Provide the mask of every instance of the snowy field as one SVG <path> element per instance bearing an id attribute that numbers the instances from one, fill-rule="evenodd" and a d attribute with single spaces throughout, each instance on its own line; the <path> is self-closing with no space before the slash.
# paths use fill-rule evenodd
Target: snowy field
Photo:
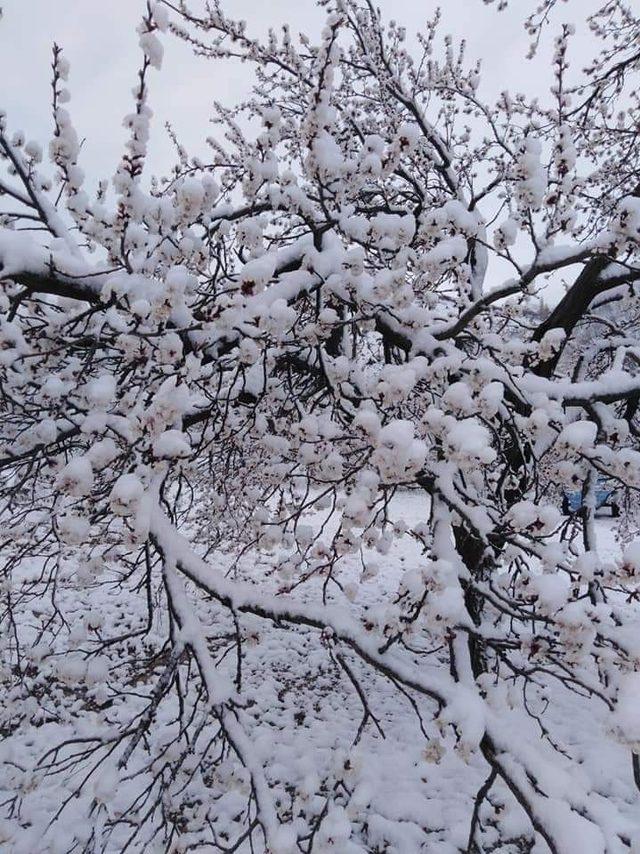
<path id="1" fill-rule="evenodd" d="M 137 713 L 142 714 L 166 668 L 167 652 L 160 647 L 167 627 L 157 623 L 145 643 L 149 663 L 142 669 L 133 641 L 115 645 L 107 655 L 94 654 L 103 639 L 145 627 L 144 596 L 131 591 L 113 568 L 95 576 L 95 567 L 63 566 L 55 601 L 67 626 L 59 637 L 61 650 L 71 641 L 76 653 L 62 656 L 39 643 L 39 629 L 51 615 L 52 606 L 34 602 L 29 627 L 34 643 L 22 690 L 32 696 L 29 717 L 19 722 L 11 717 L 12 702 L 18 709 L 19 687 L 6 699 L 4 740 L 0 749 L 3 822 L 0 826 L 0 850 L 12 854 L 76 851 L 180 851 L 198 847 L 208 822 L 220 840 L 239 852 L 257 851 L 246 841 L 232 847 L 237 822 L 246 809 L 249 786 L 247 774 L 232 756 L 212 767 L 211 780 L 195 771 L 205 733 L 215 724 L 204 720 L 200 746 L 187 757 L 171 788 L 171 801 L 153 805 L 151 782 L 180 746 L 147 743 L 149 766 L 135 777 L 131 765 L 120 769 L 111 735 Z M 292 630 L 243 615 L 242 630 L 246 643 L 241 675 L 245 705 L 239 719 L 251 739 L 253 760 L 264 764 L 269 783 L 275 787 L 280 817 L 313 827 L 313 817 L 324 816 L 312 850 L 349 854 L 362 851 L 444 854 L 466 851 L 474 797 L 487 775 L 487 765 L 478 753 L 467 755 L 448 728 L 437 729 L 429 702 L 397 689 L 383 674 L 374 675 L 358 659 L 309 628 Z M 590 783 L 601 802 L 603 817 L 612 803 L 622 812 L 631 835 L 640 818 L 629 753 L 613 740 L 604 704 L 599 714 L 580 696 L 556 685 L 548 693 L 549 705 L 539 723 L 561 751 L 566 750 L 579 761 L 565 763 L 559 752 L 552 792 Z M 376 555 L 378 574 L 353 587 L 355 604 L 374 624 L 386 601 L 419 570 L 423 558 L 410 534 L 396 540 L 386 556 Z M 540 841 L 535 845 L 523 812 L 503 785 L 495 783 L 481 813 L 485 852 L 547 851 Z M 199 606 L 214 658 L 233 678 L 236 666 L 227 619 L 218 608 Z M 410 529 L 426 517 L 427 507 L 420 493 L 404 492 L 395 498 L 391 509 L 396 522 Z M 270 570 L 269 555 L 246 554 L 233 572 L 262 578 L 259 584 L 274 593 L 283 587 Z M 172 817 L 180 831 L 168 842 L 140 819 L 151 809 Z M 89 743 L 79 742 L 52 755 L 51 750 L 71 738 L 102 739 L 104 745 L 78 764 L 67 761 Z M 363 575 L 360 555 L 347 557 L 339 579 L 346 589 Z M 617 549 L 608 519 L 596 522 L 602 550 L 615 557 Z M 176 703 L 160 705 L 157 722 L 170 729 Z M 498 842 L 491 825 L 499 814 L 502 828 L 509 827 L 512 843 Z M 59 692 L 76 697 L 67 718 L 59 719 Z M 104 827 L 117 820 L 107 846 L 92 848 Z M 320 596 L 320 585 L 299 588 L 306 601 Z M 531 696 L 531 716 L 544 711 L 540 697 Z M 211 565 L 230 561 L 227 555 L 208 555 Z M 439 666 L 437 646 L 425 667 Z"/>

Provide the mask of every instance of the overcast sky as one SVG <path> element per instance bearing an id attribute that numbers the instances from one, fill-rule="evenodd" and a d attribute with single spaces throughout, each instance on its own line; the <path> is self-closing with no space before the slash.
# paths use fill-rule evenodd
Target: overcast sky
<path id="1" fill-rule="evenodd" d="M 0 0 L 5 13 L 0 25 L 0 108 L 8 112 L 10 128 L 21 128 L 29 138 L 47 139 L 51 126 L 49 106 L 51 46 L 54 40 L 62 46 L 71 64 L 70 90 L 72 97 L 70 109 L 80 137 L 87 138 L 81 162 L 91 179 L 112 176 L 125 134 L 121 127 L 122 116 L 130 110 L 132 89 L 140 56 L 135 28 L 144 7 L 144 0 Z M 231 103 L 245 95 L 249 84 L 249 68 L 235 63 L 213 62 L 194 57 L 186 46 L 165 35 L 165 59 L 162 71 L 151 75 L 151 101 L 155 124 L 150 162 L 152 172 L 164 172 L 170 163 L 170 147 L 162 125 L 169 118 L 192 154 L 203 151 L 202 142 L 210 130 L 207 123 L 213 99 Z M 479 0 L 446 0 L 443 4 L 443 31 L 468 40 L 468 57 L 483 59 L 483 92 L 491 97 L 505 87 L 513 91 L 546 89 L 549 83 L 548 52 L 532 63 L 524 59 L 528 41 L 522 27 L 523 13 L 534 6 L 534 0 L 511 0 L 515 10 L 499 15 L 493 6 L 487 7 Z M 322 13 L 312 0 L 228 0 L 222 5 L 230 16 L 247 19 L 249 34 L 263 34 L 269 26 L 287 22 L 294 33 L 304 30 L 315 37 L 322 25 Z M 416 31 L 437 5 L 429 0 L 379 0 L 383 13 Z M 555 23 L 572 18 L 581 30 L 586 32 L 585 19 L 596 0 L 572 0 L 562 5 Z"/>

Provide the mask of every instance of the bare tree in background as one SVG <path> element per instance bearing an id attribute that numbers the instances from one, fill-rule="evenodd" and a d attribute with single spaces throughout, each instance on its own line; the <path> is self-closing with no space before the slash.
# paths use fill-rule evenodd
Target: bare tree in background
<path id="1" fill-rule="evenodd" d="M 361 0 L 322 0 L 327 22 L 317 41 L 282 30 L 259 42 L 217 5 L 149 4 L 139 29 L 142 54 L 125 150 L 114 178 L 89 195 L 80 163 L 81 146 L 66 106 L 68 65 L 57 45 L 53 57 L 53 180 L 47 177 L 41 148 L 0 118 L 0 282 L 0 480 L 2 563 L 1 848 L 14 852 L 182 851 L 325 852 L 540 852 L 593 854 L 637 850 L 640 739 L 640 544 L 637 534 L 640 275 L 639 19 L 624 2 L 607 2 L 588 22 L 602 49 L 584 75 L 569 69 L 573 26 L 562 25 L 554 41 L 553 88 L 535 100 L 505 92 L 495 104 L 481 99 L 479 70 L 449 38 L 440 41 L 437 14 L 419 38 L 419 56 L 409 53 L 404 29 Z M 145 163 L 151 116 L 148 87 L 163 58 L 163 38 L 180 38 L 212 61 L 212 75 L 224 80 L 229 57 L 253 63 L 256 83 L 251 98 L 233 111 L 217 105 L 207 160 L 192 158 L 176 141 L 177 163 L 168 178 L 146 180 Z M 595 517 L 601 491 L 615 492 L 622 557 L 603 556 Z M 378 749 L 406 764 L 401 807 L 375 756 Z M 557 3 L 546 0 L 527 22 L 534 55 Z M 619 743 L 607 775 L 585 760 L 579 734 L 608 754 Z M 406 496 L 427 508 L 418 524 L 403 524 L 393 503 Z M 548 280 L 567 289 L 552 309 L 541 298 Z M 579 492 L 579 508 L 560 515 L 563 493 Z M 399 540 L 411 543 L 403 572 L 393 557 Z M 566 708 L 584 711 L 567 734 Z"/>

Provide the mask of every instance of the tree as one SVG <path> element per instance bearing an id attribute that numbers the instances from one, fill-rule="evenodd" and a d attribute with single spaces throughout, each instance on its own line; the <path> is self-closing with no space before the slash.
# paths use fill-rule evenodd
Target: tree
<path id="1" fill-rule="evenodd" d="M 637 445 L 640 198 L 639 19 L 619 0 L 607 1 L 589 23 L 603 50 L 583 76 L 569 74 L 570 24 L 556 37 L 551 99 L 503 94 L 495 105 L 481 100 L 479 71 L 447 37 L 440 51 L 437 14 L 419 38 L 420 56 L 411 57 L 402 26 L 385 23 L 369 0 L 322 0 L 328 18 L 318 44 L 284 30 L 259 43 L 214 2 L 203 12 L 149 2 L 139 30 L 142 54 L 126 148 L 111 186 L 102 182 L 94 199 L 85 188 L 79 141 L 66 106 L 68 65 L 57 45 L 53 55 L 53 181 L 42 171 L 42 147 L 0 124 L 3 215 L 0 229 L 3 565 L 3 839 L 11 851 L 490 851 L 613 852 L 629 850 L 637 838 L 633 778 L 640 789 L 640 737 L 637 591 L 640 566 L 635 510 L 640 473 Z M 162 62 L 162 37 L 180 37 L 213 61 L 239 57 L 256 67 L 253 97 L 233 111 L 218 105 L 209 162 L 189 157 L 175 137 L 178 161 L 168 178 L 146 181 L 144 168 L 150 130 L 149 79 Z M 623 557 L 613 560 L 600 550 L 595 515 L 601 489 L 616 490 Z M 588 764 L 580 734 L 609 747 L 607 725 L 624 747 L 613 753 L 618 782 L 607 787 Z M 534 54 L 556 0 L 547 0 L 528 21 Z M 424 503 L 424 518 L 407 526 L 394 509 L 398 497 Z M 401 771 L 400 796 L 385 782 L 377 755 L 391 757 Z M 579 508 L 564 519 L 558 509 L 565 491 L 580 490 Z M 570 277 L 563 296 L 548 309 L 543 288 Z M 398 575 L 397 541 L 411 555 Z M 340 726 L 359 704 L 360 716 L 347 733 Z M 566 714 L 584 731 L 567 738 Z"/>

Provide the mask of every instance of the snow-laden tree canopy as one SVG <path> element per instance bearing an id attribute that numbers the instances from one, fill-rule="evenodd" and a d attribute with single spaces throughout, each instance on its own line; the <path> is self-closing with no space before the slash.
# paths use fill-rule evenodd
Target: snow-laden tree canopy
<path id="1" fill-rule="evenodd" d="M 386 23 L 367 0 L 322 0 L 327 22 L 320 35 L 294 37 L 286 28 L 261 42 L 217 5 L 148 4 L 139 31 L 142 55 L 124 153 L 113 180 L 88 188 L 66 87 L 69 65 L 56 45 L 53 63 L 53 132 L 45 168 L 42 148 L 2 116 L 0 199 L 0 440 L 2 555 L 1 848 L 14 852 L 182 851 L 325 852 L 539 852 L 597 854 L 637 850 L 640 731 L 640 543 L 637 536 L 640 273 L 639 21 L 630 4 L 609 0 L 589 22 L 601 50 L 584 73 L 570 66 L 573 26 L 547 27 L 556 0 L 546 0 L 527 22 L 533 45 L 554 37 L 553 88 L 535 100 L 505 91 L 496 104 L 482 99 L 479 68 L 431 20 L 411 53 L 403 27 Z M 174 37 L 210 59 L 217 87 L 237 56 L 255 67 L 254 95 L 234 111 L 217 105 L 206 159 L 191 158 L 176 139 L 177 163 L 167 178 L 149 180 L 144 168 L 164 40 Z M 603 552 L 594 515 L 602 487 L 615 492 L 619 554 Z M 564 494 L 580 494 L 579 509 L 560 515 Z M 562 9 L 580 16 L 579 0 Z"/>

